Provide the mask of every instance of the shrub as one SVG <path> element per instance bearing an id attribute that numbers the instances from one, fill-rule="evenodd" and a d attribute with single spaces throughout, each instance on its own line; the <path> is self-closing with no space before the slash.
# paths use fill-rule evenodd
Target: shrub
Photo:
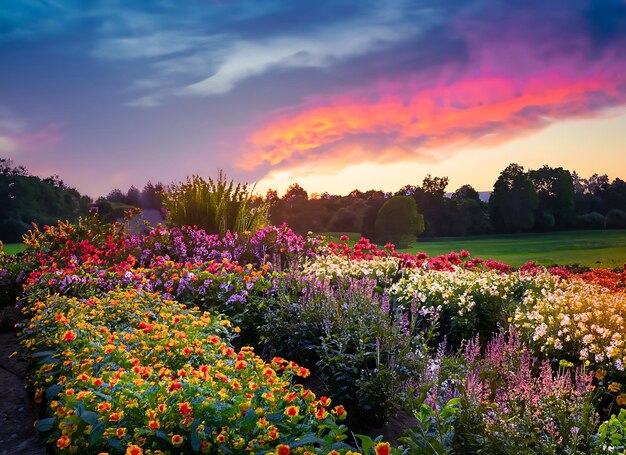
<path id="1" fill-rule="evenodd" d="M 415 201 L 412 197 L 406 196 L 394 196 L 385 202 L 377 214 L 375 226 L 376 237 L 379 242 L 384 243 L 393 243 L 399 248 L 407 248 L 415 241 L 417 236 L 424 230 L 420 228 L 420 219 Z"/>
<path id="2" fill-rule="evenodd" d="M 598 212 L 591 212 L 578 216 L 578 226 L 585 228 L 596 229 L 601 229 L 605 228 L 606 224 L 606 217 Z"/>
<path id="3" fill-rule="evenodd" d="M 606 227 L 609 228 L 622 229 L 626 228 L 626 213 L 622 210 L 617 209 L 613 209 L 608 212 L 606 216 Z"/>
<path id="4" fill-rule="evenodd" d="M 419 368 L 418 354 L 425 344 L 420 336 L 411 337 L 406 327 L 406 320 L 392 306 L 386 294 L 379 294 L 375 291 L 376 281 L 369 279 L 338 278 L 332 281 L 311 276 L 288 276 L 278 286 L 275 299 L 268 300 L 263 334 L 270 351 L 317 367 L 320 377 L 332 396 L 343 402 L 354 403 L 363 418 L 380 424 L 394 412 L 402 396 L 405 384 L 412 372 Z"/>
<path id="5" fill-rule="evenodd" d="M 253 196 L 252 189 L 246 184 L 236 184 L 232 181 L 227 181 L 225 175 L 220 171 L 217 180 L 209 179 L 205 180 L 199 176 L 188 177 L 186 182 L 170 185 L 164 193 L 163 204 L 168 213 L 167 220 L 170 225 L 177 226 L 187 225 L 200 227 L 209 233 L 215 233 L 224 234 L 228 231 L 239 232 L 258 229 L 268 224 L 268 216 L 269 204 Z"/>

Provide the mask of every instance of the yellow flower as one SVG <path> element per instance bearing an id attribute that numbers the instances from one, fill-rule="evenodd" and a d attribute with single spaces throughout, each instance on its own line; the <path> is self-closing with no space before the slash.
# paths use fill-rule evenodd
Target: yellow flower
<path id="1" fill-rule="evenodd" d="M 621 384 L 617 382 L 612 382 L 608 387 L 609 391 L 614 392 L 616 392 L 620 390 L 621 388 Z"/>

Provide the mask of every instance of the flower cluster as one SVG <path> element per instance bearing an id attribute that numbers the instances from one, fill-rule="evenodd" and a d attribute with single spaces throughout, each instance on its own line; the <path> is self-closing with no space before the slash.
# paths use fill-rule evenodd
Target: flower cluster
<path id="1" fill-rule="evenodd" d="M 515 301 L 521 297 L 525 283 L 518 273 L 503 274 L 495 270 L 488 270 L 480 273 L 472 269 L 457 267 L 452 271 L 444 271 L 416 269 L 407 272 L 390 288 L 390 296 L 398 301 L 410 313 L 412 322 L 420 327 L 437 324 L 440 334 L 446 334 L 449 342 L 456 345 L 478 333 L 486 339 L 490 338 L 500 325 L 506 324 Z"/>
<path id="2" fill-rule="evenodd" d="M 301 271 L 303 275 L 311 275 L 322 279 L 329 278 L 333 279 L 344 278 L 370 278 L 375 280 L 382 284 L 389 284 L 396 280 L 400 269 L 400 259 L 392 256 L 375 256 L 368 260 L 353 260 L 349 256 L 335 255 L 330 255 L 324 256 L 320 255 L 307 260 L 302 266 Z"/>
<path id="3" fill-rule="evenodd" d="M 38 421 L 37 428 L 50 433 L 50 440 L 59 452 L 98 451 L 141 453 L 197 452 L 208 453 L 223 451 L 234 453 L 265 452 L 282 447 L 283 453 L 303 453 L 332 445 L 342 454 L 350 448 L 336 441 L 342 439 L 342 429 L 335 422 L 346 416 L 343 406 L 331 406 L 331 401 L 291 382 L 293 376 L 307 377 L 308 370 L 281 358 L 275 358 L 269 363 L 264 362 L 248 347 L 237 352 L 230 344 L 231 329 L 229 321 L 153 294 L 134 291 L 112 291 L 102 298 L 79 299 L 56 296 L 33 306 L 34 315 L 24 330 L 24 344 L 30 347 L 40 361 L 35 375 L 36 399 L 47 398 L 50 417 Z"/>
<path id="4" fill-rule="evenodd" d="M 530 341 L 537 351 L 563 358 L 574 360 L 587 360 L 597 365 L 623 371 L 626 360 L 625 340 L 626 326 L 626 297 L 624 293 L 608 292 L 598 285 L 574 278 L 564 281 L 544 275 L 541 286 L 528 287 L 522 300 L 516 309 L 513 321 L 518 330 Z"/>

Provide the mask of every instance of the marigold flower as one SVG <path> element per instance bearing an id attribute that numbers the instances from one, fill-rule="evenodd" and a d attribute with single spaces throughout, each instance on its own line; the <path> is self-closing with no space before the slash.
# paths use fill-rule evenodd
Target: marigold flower
<path id="1" fill-rule="evenodd" d="M 148 428 L 151 430 L 158 430 L 160 427 L 160 425 L 158 421 L 154 420 L 150 420 L 148 424 Z"/>
<path id="2" fill-rule="evenodd" d="M 595 373 L 595 377 L 600 381 L 602 380 L 606 377 L 607 373 L 606 370 L 602 369 L 598 369 Z"/>
<path id="3" fill-rule="evenodd" d="M 70 330 L 68 330 L 63 334 L 62 339 L 62 340 L 67 342 L 76 340 L 77 336 L 77 335 L 74 331 Z"/>
<path id="4" fill-rule="evenodd" d="M 57 440 L 56 445 L 59 449 L 64 449 L 68 447 L 71 443 L 71 442 L 70 438 L 66 435 L 63 435 Z"/>
<path id="5" fill-rule="evenodd" d="M 98 411 L 102 412 L 106 412 L 110 411 L 112 407 L 110 403 L 106 402 L 102 402 L 98 404 L 97 409 Z"/>
<path id="6" fill-rule="evenodd" d="M 620 390 L 622 385 L 620 383 L 616 382 L 612 382 L 608 387 L 609 391 L 614 392 L 616 392 Z"/>
<path id="7" fill-rule="evenodd" d="M 141 455 L 143 454 L 143 450 L 140 446 L 134 445 L 130 445 L 127 447 L 126 454 L 127 455 Z"/>
<path id="8" fill-rule="evenodd" d="M 340 419 L 344 419 L 347 415 L 347 413 L 343 405 L 337 405 L 332 411 L 332 413 Z"/>
<path id="9" fill-rule="evenodd" d="M 329 406 L 332 400 L 329 398 L 325 396 L 322 396 L 319 401 L 320 404 L 325 407 Z"/>
<path id="10" fill-rule="evenodd" d="M 177 447 L 183 444 L 184 440 L 183 436 L 176 434 L 171 437 L 171 441 L 173 445 Z"/>
<path id="11" fill-rule="evenodd" d="M 380 442 L 374 447 L 376 455 L 389 455 L 391 452 L 391 447 L 389 443 L 387 442 Z"/>
<path id="12" fill-rule="evenodd" d="M 288 406 L 284 412 L 284 414 L 290 417 L 295 417 L 299 415 L 299 407 L 297 406 L 295 406 L 291 405 L 293 406 Z"/>
<path id="13" fill-rule="evenodd" d="M 315 412 L 315 417 L 320 420 L 321 420 L 327 417 L 328 415 L 328 413 L 325 408 L 321 407 Z"/>
<path id="14" fill-rule="evenodd" d="M 179 411 L 182 416 L 186 416 L 192 413 L 194 411 L 188 402 L 178 403 L 179 409 Z"/>
<path id="15" fill-rule="evenodd" d="M 281 444 L 277 446 L 276 450 L 276 454 L 279 455 L 288 455 L 290 454 L 290 450 L 289 446 L 284 444 Z"/>

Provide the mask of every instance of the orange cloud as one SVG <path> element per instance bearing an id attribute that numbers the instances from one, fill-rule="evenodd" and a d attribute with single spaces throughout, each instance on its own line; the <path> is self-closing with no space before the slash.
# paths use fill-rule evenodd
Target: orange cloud
<path id="1" fill-rule="evenodd" d="M 337 98 L 312 106 L 307 106 L 289 116 L 283 115 L 270 120 L 250 135 L 246 152 L 238 164 L 242 169 L 251 170 L 268 165 L 273 168 L 293 167 L 314 159 L 314 163 L 338 168 L 357 161 L 384 162 L 410 159 L 424 161 L 442 159 L 454 151 L 469 145 L 492 146 L 543 127 L 559 119 L 594 116 L 604 107 L 626 104 L 626 76 L 624 71 L 574 71 L 569 67 L 554 67 L 521 79 L 502 74 L 469 76 L 450 83 L 420 87 L 415 84 L 396 82 L 368 90 L 373 96 L 354 96 Z M 433 157 L 434 150 L 443 155 Z"/>

